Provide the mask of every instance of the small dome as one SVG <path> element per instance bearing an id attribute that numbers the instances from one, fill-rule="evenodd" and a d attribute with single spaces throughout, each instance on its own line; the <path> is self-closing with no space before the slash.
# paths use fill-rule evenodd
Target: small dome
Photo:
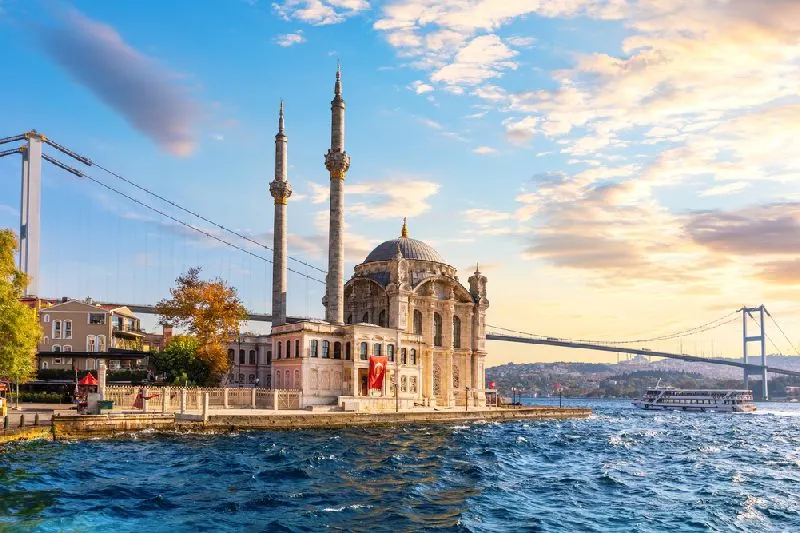
<path id="1" fill-rule="evenodd" d="M 405 259 L 420 260 L 429 261 L 446 264 L 438 252 L 429 245 L 421 241 L 406 237 L 401 237 L 381 243 L 365 259 L 364 263 L 379 261 L 389 261 L 393 259 L 399 249 Z"/>

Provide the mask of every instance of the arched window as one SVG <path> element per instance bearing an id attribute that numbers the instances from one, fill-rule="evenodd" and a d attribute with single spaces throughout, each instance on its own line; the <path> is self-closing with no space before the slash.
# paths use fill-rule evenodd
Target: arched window
<path id="1" fill-rule="evenodd" d="M 235 350 L 233 349 L 228 349 L 227 354 L 228 352 L 228 359 L 231 364 L 234 363 L 235 359 Z"/>
<path id="2" fill-rule="evenodd" d="M 269 350 L 267 352 L 267 363 L 268 365 L 272 363 L 272 352 L 273 351 Z"/>
<path id="3" fill-rule="evenodd" d="M 291 358 L 291 340 L 288 340 L 286 343 L 286 358 L 289 359 Z"/>
<path id="4" fill-rule="evenodd" d="M 255 382 L 256 377 L 255 374 L 249 374 L 248 377 L 248 384 L 254 384 Z"/>
<path id="5" fill-rule="evenodd" d="M 250 350 L 249 353 L 249 364 L 253 365 L 257 364 L 256 350 Z"/>
<path id="6" fill-rule="evenodd" d="M 64 345 L 63 348 L 63 352 L 72 352 L 72 346 L 70 345 Z"/>
<path id="7" fill-rule="evenodd" d="M 227 377 L 227 383 L 232 384 L 234 381 L 234 374 L 230 373 L 229 373 Z"/>
<path id="8" fill-rule="evenodd" d="M 367 360 L 368 356 L 367 358 L 368 345 L 365 341 L 360 344 L 360 360 Z"/>
<path id="9" fill-rule="evenodd" d="M 392 344 L 388 344 L 387 347 L 387 351 L 388 361 L 390 362 L 394 362 L 395 358 L 395 346 Z"/>
<path id="10" fill-rule="evenodd" d="M 352 324 L 352 319 L 353 315 L 351 314 L 347 315 L 346 324 Z"/>
<path id="11" fill-rule="evenodd" d="M 414 310 L 413 317 L 413 330 L 414 334 L 419 335 L 423 335 L 422 324 L 422 313 L 418 310 Z"/>
<path id="12" fill-rule="evenodd" d="M 350 342 L 347 342 L 345 346 L 345 360 L 351 360 L 351 346 Z"/>
<path id="13" fill-rule="evenodd" d="M 407 364 L 407 350 L 406 348 L 402 348 L 401 351 L 401 358 L 400 363 L 404 365 Z"/>
<path id="14" fill-rule="evenodd" d="M 267 389 L 271 389 L 272 385 L 272 378 L 271 374 L 267 374 L 266 378 L 267 380 L 267 381 L 266 385 Z"/>
<path id="15" fill-rule="evenodd" d="M 277 345 L 276 359 L 281 359 L 282 357 L 282 342 L 278 340 Z"/>
<path id="16" fill-rule="evenodd" d="M 244 349 L 240 349 L 239 352 L 239 364 L 245 364 L 246 362 L 245 351 Z"/>
<path id="17" fill-rule="evenodd" d="M 238 375 L 238 383 L 243 384 L 245 383 L 244 379 L 245 379 L 243 372 Z"/>
<path id="18" fill-rule="evenodd" d="M 300 374 L 299 370 L 296 369 L 294 372 L 294 387 L 297 389 L 302 389 L 302 384 L 300 378 Z"/>
<path id="19" fill-rule="evenodd" d="M 275 378 L 276 385 L 276 389 L 281 389 L 282 387 L 282 374 L 279 370 L 276 373 L 276 380 Z"/>
<path id="20" fill-rule="evenodd" d="M 48 369 L 48 362 L 46 361 L 42 361 L 41 364 L 41 368 L 44 369 Z"/>
<path id="21" fill-rule="evenodd" d="M 336 341 L 338 342 L 334 342 L 334 348 L 333 359 L 338 360 L 342 359 L 342 355 L 341 351 L 342 347 L 341 342 Z"/>
<path id="22" fill-rule="evenodd" d="M 387 314 L 386 310 L 381 310 L 379 314 L 378 323 L 379 327 L 386 327 L 387 325 Z"/>
<path id="23" fill-rule="evenodd" d="M 374 343 L 373 348 L 373 355 L 378 356 L 382 355 L 382 344 L 378 343 Z"/>
<path id="24" fill-rule="evenodd" d="M 329 349 L 330 345 L 329 341 L 325 340 L 323 340 L 322 345 L 322 358 L 326 359 L 330 358 Z"/>
<path id="25" fill-rule="evenodd" d="M 459 317 L 455 316 L 453 320 L 453 347 L 457 349 L 461 347 L 461 321 Z"/>
<path id="26" fill-rule="evenodd" d="M 410 361 L 412 365 L 416 365 L 417 363 L 416 349 L 411 349 L 410 352 Z"/>
<path id="27" fill-rule="evenodd" d="M 369 314 L 367 311 L 363 316 L 361 322 L 364 323 L 369 323 Z"/>
<path id="28" fill-rule="evenodd" d="M 290 372 L 291 371 L 287 370 L 285 372 L 285 380 L 284 384 L 285 388 L 293 388 L 291 384 L 290 386 Z"/>
<path id="29" fill-rule="evenodd" d="M 313 357 L 318 357 L 318 340 L 311 340 L 310 343 L 310 356 Z"/>
<path id="30" fill-rule="evenodd" d="M 301 354 L 300 353 L 300 341 L 301 340 L 297 339 L 295 341 L 295 358 L 300 358 Z"/>
<path id="31" fill-rule="evenodd" d="M 44 316 L 43 314 L 43 319 L 44 323 L 48 323 L 50 322 L 50 318 L 49 314 L 45 314 Z"/>
<path id="32" fill-rule="evenodd" d="M 442 316 L 438 313 L 434 313 L 434 346 L 442 346 Z"/>
<path id="33" fill-rule="evenodd" d="M 59 345 L 53 345 L 52 348 L 52 352 L 61 352 L 61 346 Z"/>

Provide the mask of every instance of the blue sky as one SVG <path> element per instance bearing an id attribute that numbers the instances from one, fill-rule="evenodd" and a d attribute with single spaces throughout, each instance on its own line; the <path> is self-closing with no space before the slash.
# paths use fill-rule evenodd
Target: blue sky
<path id="1" fill-rule="evenodd" d="M 665 333 L 716 318 L 743 305 L 767 304 L 800 345 L 800 183 L 796 161 L 800 112 L 795 93 L 800 79 L 800 11 L 793 1 L 651 0 L 385 0 L 322 0 L 170 2 L 53 2 L 0 0 L 1 137 L 35 128 L 77 152 L 225 226 L 271 244 L 272 202 L 267 189 L 272 176 L 278 104 L 284 98 L 293 196 L 289 204 L 290 254 L 325 269 L 327 180 L 322 158 L 329 142 L 330 108 L 336 61 L 341 61 L 347 112 L 347 150 L 353 160 L 347 179 L 347 272 L 377 244 L 399 234 L 402 216 L 408 216 L 410 236 L 429 242 L 466 278 L 477 261 L 490 280 L 490 324 L 560 336 L 618 339 Z M 202 237 L 190 238 L 177 225 L 93 184 L 46 165 L 44 174 L 42 293 L 151 303 L 164 296 L 177 273 L 196 263 L 236 285 L 250 309 L 268 310 L 270 275 L 263 262 Z M 0 158 L 0 226 L 18 227 L 19 159 Z M 322 285 L 293 274 L 289 277 L 289 312 L 321 316 Z M 740 340 L 734 326 L 694 340 L 697 350 L 738 353 Z M 494 361 L 574 357 L 570 353 L 503 346 L 491 355 Z M 94 167 L 87 173 L 159 208 L 165 207 Z M 182 213 L 177 217 L 217 234 L 208 224 Z M 322 274 L 289 262 L 314 277 Z M 788 341 L 779 350 L 794 353 Z"/>

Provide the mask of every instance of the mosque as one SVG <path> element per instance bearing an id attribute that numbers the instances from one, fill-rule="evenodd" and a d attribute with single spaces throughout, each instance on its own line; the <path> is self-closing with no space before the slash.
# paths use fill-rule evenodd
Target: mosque
<path id="1" fill-rule="evenodd" d="M 344 284 L 344 181 L 350 165 L 350 157 L 345 150 L 345 103 L 342 97 L 341 72 L 337 71 L 332 103 L 331 144 L 325 156 L 325 165 L 330 177 L 329 263 L 323 302 L 326 319 L 286 323 L 287 260 L 287 205 L 293 191 L 287 177 L 287 143 L 282 104 L 276 138 L 275 179 L 270 184 L 270 192 L 274 200 L 274 247 L 271 344 L 272 358 L 270 382 L 275 389 L 295 389 L 302 392 L 301 407 L 337 404 L 347 410 L 372 411 L 442 406 L 485 406 L 486 311 L 489 305 L 486 295 L 487 278 L 477 270 L 468 279 L 468 289 L 459 282 L 456 268 L 450 265 L 428 244 L 409 237 L 405 219 L 399 237 L 388 240 L 377 246 L 354 270 L 352 277 Z M 370 356 L 385 356 L 387 368 L 379 388 L 369 384 Z"/>

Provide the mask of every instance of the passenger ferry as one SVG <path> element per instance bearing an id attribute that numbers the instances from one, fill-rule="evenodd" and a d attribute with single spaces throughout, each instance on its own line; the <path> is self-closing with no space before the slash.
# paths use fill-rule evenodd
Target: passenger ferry
<path id="1" fill-rule="evenodd" d="M 656 386 L 656 388 L 647 390 L 643 397 L 633 401 L 634 406 L 648 410 L 670 410 L 710 412 L 752 412 L 756 410 L 750 390 L 721 389 L 691 390 Z"/>

